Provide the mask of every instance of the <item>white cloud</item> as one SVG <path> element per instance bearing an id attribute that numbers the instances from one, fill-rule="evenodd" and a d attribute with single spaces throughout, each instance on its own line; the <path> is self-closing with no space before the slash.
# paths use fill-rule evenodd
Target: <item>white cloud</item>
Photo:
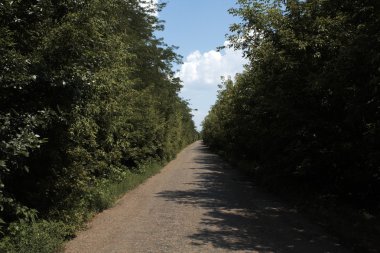
<path id="1" fill-rule="evenodd" d="M 190 100 L 190 106 L 194 109 L 198 109 L 198 111 L 194 111 L 194 121 L 199 131 L 201 123 L 211 107 L 215 102 L 217 94 L 218 86 L 221 82 L 221 76 L 227 77 L 229 76 L 233 78 L 237 73 L 241 73 L 243 70 L 243 66 L 248 62 L 242 55 L 242 51 L 236 51 L 228 47 L 220 52 L 213 50 L 203 53 L 198 50 L 194 51 L 186 57 L 184 62 L 181 66 L 180 70 L 177 75 L 183 82 L 183 87 L 181 91 L 181 96 Z M 228 46 L 228 42 L 225 42 L 225 46 Z"/>
<path id="2" fill-rule="evenodd" d="M 202 53 L 198 50 L 193 52 L 187 56 L 178 74 L 178 75 L 184 83 L 184 86 L 187 87 L 195 83 L 199 85 L 199 84 L 208 85 L 216 85 L 220 83 L 220 77 L 223 76 L 227 77 L 228 76 L 234 77 L 238 73 L 242 71 L 242 67 L 247 61 L 242 56 L 242 51 L 236 51 L 231 48 L 227 48 L 219 52 L 214 50 Z M 224 44 L 227 46 L 227 42 Z"/>
<path id="3" fill-rule="evenodd" d="M 141 6 L 147 9 L 147 10 L 149 9 L 153 9 L 155 10 L 153 15 L 156 16 L 158 16 L 158 12 L 156 7 L 159 1 L 160 0 L 140 0 L 140 6 Z"/>

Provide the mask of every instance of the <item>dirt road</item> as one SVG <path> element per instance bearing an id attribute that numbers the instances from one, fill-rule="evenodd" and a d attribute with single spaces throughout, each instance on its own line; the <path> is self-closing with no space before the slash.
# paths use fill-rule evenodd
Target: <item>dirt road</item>
<path id="1" fill-rule="evenodd" d="M 80 232 L 76 238 L 67 244 L 65 252 L 95 253 L 100 252 L 108 253 L 141 252 L 147 253 L 170 252 L 180 253 L 185 252 L 296 252 L 304 253 L 347 252 L 334 239 L 327 236 L 317 227 L 311 224 L 294 211 L 278 201 L 272 196 L 261 193 L 250 183 L 243 180 L 239 173 L 226 167 L 216 155 L 211 154 L 201 142 L 196 142 L 181 152 L 176 159 L 166 166 L 161 172 L 134 190 L 126 194 L 115 207 L 101 213 L 92 220 L 87 231 Z"/>

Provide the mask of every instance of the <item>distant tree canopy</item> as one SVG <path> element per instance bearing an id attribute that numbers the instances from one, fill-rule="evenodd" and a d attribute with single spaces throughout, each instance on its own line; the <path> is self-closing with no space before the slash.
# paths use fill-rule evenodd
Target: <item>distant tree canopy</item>
<path id="1" fill-rule="evenodd" d="M 81 0 L 77 1 L 55 0 L 2 0 L 0 4 L 0 235 L 10 222 L 34 218 L 36 210 L 41 218 L 49 215 L 53 209 L 68 208 L 85 194 L 98 180 L 115 178 L 149 160 L 167 160 L 173 157 L 179 149 L 195 139 L 197 135 L 188 103 L 177 96 L 182 84 L 172 71 L 172 63 L 180 61 L 180 57 L 174 52 L 175 48 L 167 45 L 153 33 L 163 27 L 162 22 L 137 0 Z"/>
<path id="2" fill-rule="evenodd" d="M 229 38 L 233 47 L 243 50 L 245 55 L 250 61 L 244 72 L 236 77 L 236 81 L 226 80 L 216 102 L 203 123 L 203 137 L 205 142 L 214 149 L 221 150 L 223 155 L 234 161 L 243 161 L 249 164 L 249 169 L 257 180 L 267 186 L 278 191 L 291 191 L 321 199 L 338 200 L 363 208 L 379 208 L 380 198 L 380 22 L 380 12 L 379 1 L 371 0 L 313 0 L 299 1 L 295 0 L 281 1 L 239 0 L 239 7 L 230 12 L 242 18 L 242 22 L 231 26 L 232 34 Z"/>

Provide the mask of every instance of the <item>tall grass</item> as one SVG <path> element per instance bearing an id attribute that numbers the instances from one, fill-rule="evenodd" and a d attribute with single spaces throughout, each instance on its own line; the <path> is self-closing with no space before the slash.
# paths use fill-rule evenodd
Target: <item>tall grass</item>
<path id="1" fill-rule="evenodd" d="M 123 174 L 121 179 L 117 180 L 109 180 L 101 182 L 98 186 L 93 189 L 93 198 L 90 204 L 93 210 L 97 212 L 101 211 L 110 207 L 123 195 L 130 190 L 134 188 L 142 183 L 147 179 L 155 174 L 160 171 L 164 164 L 163 162 L 154 161 L 150 161 L 142 165 L 137 169 L 133 171 L 127 171 Z"/>

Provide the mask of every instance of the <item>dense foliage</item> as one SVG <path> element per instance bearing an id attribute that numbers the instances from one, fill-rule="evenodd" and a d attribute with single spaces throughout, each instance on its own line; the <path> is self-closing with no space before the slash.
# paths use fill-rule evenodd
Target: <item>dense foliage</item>
<path id="1" fill-rule="evenodd" d="M 379 209 L 380 197 L 380 14 L 379 1 L 371 0 L 300 0 L 277 1 L 239 0 L 239 7 L 230 11 L 242 18 L 242 22 L 231 26 L 232 33 L 230 37 L 231 45 L 242 50 L 250 61 L 243 73 L 237 76 L 235 81 L 226 80 L 216 102 L 203 123 L 203 138 L 207 144 L 235 162 L 240 161 L 259 182 L 275 191 L 290 192 L 305 196 L 313 200 L 331 203 L 339 202 L 357 209 L 372 212 Z"/>
<path id="2" fill-rule="evenodd" d="M 177 96 L 182 84 L 172 71 L 172 63 L 181 60 L 172 47 L 167 45 L 153 33 L 164 27 L 154 14 L 154 9 L 141 4 L 140 0 L 83 0 L 77 1 L 55 0 L 1 0 L 0 8 L 0 236 L 20 229 L 19 222 L 32 222 L 36 217 L 65 219 L 65 210 L 80 210 L 85 198 L 90 198 L 93 187 L 105 180 L 118 180 L 131 171 L 139 169 L 145 163 L 154 160 L 167 160 L 173 157 L 179 149 L 197 137 L 188 103 Z"/>

